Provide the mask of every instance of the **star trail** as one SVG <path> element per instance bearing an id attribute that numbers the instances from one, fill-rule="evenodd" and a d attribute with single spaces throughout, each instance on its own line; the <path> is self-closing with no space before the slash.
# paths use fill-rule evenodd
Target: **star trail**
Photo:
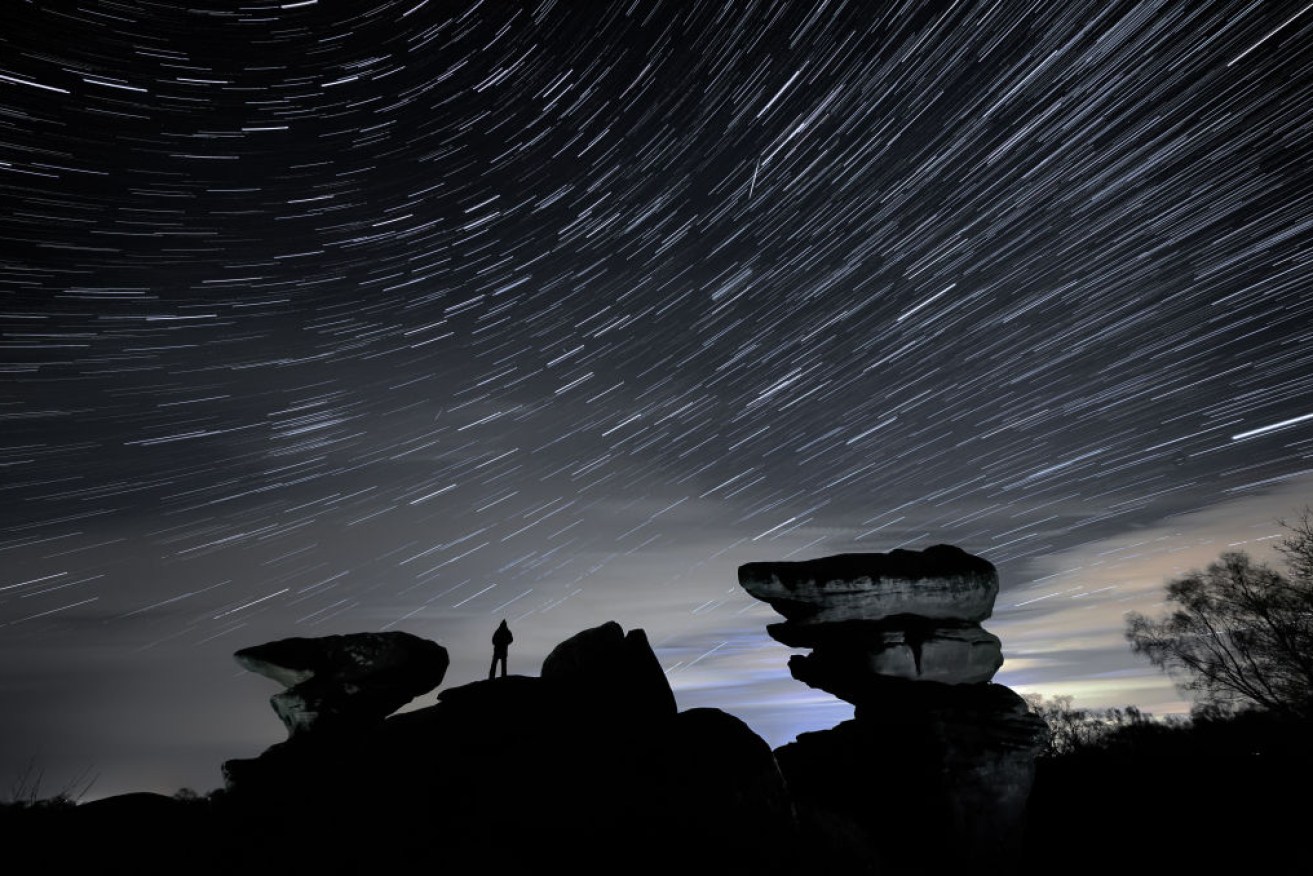
<path id="1" fill-rule="evenodd" d="M 260 681 L 237 671 L 230 652 L 274 638 L 404 628 L 452 649 L 451 685 L 480 677 L 501 617 L 516 631 L 509 670 L 532 674 L 557 640 L 609 619 L 646 628 L 683 706 L 718 705 L 743 717 L 774 744 L 832 722 L 844 706 L 787 678 L 787 651 L 763 633 L 770 612 L 737 589 L 738 563 L 951 542 L 994 561 L 1004 582 L 994 621 L 1007 658 L 999 681 L 1096 703 L 1181 708 L 1172 687 L 1121 642 L 1122 613 L 1153 608 L 1165 577 L 1239 546 L 1261 555 L 1313 486 L 1313 5 L 1301 2 L 519 2 L 10 0 L 0 12 L 0 555 L 0 782 L 30 758 L 55 776 L 91 768 L 103 793 L 217 786 L 220 759 L 249 754 L 281 736 Z"/>

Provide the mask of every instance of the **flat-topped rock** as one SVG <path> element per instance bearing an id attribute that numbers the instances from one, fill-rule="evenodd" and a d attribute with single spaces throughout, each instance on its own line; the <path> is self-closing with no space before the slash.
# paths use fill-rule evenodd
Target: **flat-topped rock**
<path id="1" fill-rule="evenodd" d="M 739 567 L 739 583 L 751 595 L 765 602 L 794 624 L 821 624 L 857 620 L 878 620 L 899 615 L 958 622 L 978 622 L 990 617 L 998 590 L 998 575 L 992 563 L 951 545 L 935 545 L 922 551 L 896 550 L 887 553 L 851 553 L 798 562 L 754 562 Z"/>
<path id="2" fill-rule="evenodd" d="M 414 698 L 439 686 L 450 663 L 446 649 L 436 643 L 405 632 L 394 631 L 305 638 L 288 638 L 239 650 L 233 656 L 244 668 L 282 683 L 287 689 L 272 696 L 271 704 L 292 735 L 318 728 L 351 726 L 381 720 Z"/>

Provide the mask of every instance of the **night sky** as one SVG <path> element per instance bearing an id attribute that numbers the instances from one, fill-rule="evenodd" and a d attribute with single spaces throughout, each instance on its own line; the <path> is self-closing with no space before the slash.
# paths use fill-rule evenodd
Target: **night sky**
<path id="1" fill-rule="evenodd" d="M 446 686 L 484 676 L 500 618 L 516 632 L 509 669 L 534 675 L 556 641 L 610 619 L 647 630 L 683 707 L 715 704 L 745 719 L 774 745 L 843 719 L 851 708 L 788 678 L 786 649 L 763 632 L 773 613 L 737 588 L 739 563 L 955 543 L 996 563 L 1004 584 L 992 622 L 1008 660 L 997 679 L 1024 692 L 1072 693 L 1078 704 L 1186 708 L 1170 683 L 1124 645 L 1123 613 L 1156 610 L 1165 578 L 1239 547 L 1262 555 L 1313 494 L 1313 3 L 1299 2 L 539 2 L 134 0 L 4 0 L 0 21 L 0 791 L 30 762 L 53 794 L 78 773 L 99 777 L 91 795 L 220 785 L 219 761 L 253 754 L 285 735 L 266 699 L 277 687 L 236 667 L 232 651 L 276 638 L 398 628 L 440 641 L 453 655 Z"/>

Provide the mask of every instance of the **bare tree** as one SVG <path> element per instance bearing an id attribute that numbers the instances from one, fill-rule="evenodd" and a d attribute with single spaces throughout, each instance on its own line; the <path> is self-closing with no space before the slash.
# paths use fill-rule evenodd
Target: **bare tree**
<path id="1" fill-rule="evenodd" d="M 1180 727 L 1180 721 L 1165 720 L 1155 721 L 1152 715 L 1142 712 L 1132 704 L 1123 708 L 1099 709 L 1074 708 L 1072 695 L 1055 695 L 1047 698 L 1040 693 L 1022 695 L 1032 712 L 1044 720 L 1050 731 L 1046 748 L 1041 754 L 1047 757 L 1057 757 L 1106 748 L 1117 735 L 1128 730 L 1155 724 L 1162 727 Z"/>
<path id="2" fill-rule="evenodd" d="M 1290 572 L 1290 577 L 1307 588 L 1313 588 L 1313 509 L 1306 507 L 1302 512 L 1298 520 L 1293 523 L 1283 521 L 1279 522 L 1289 533 L 1277 546 L 1277 550 L 1281 553 Z"/>
<path id="3" fill-rule="evenodd" d="M 1288 570 L 1286 575 L 1252 559 L 1244 552 L 1227 552 L 1203 571 L 1196 570 L 1166 583 L 1167 599 L 1172 613 L 1154 619 L 1135 612 L 1128 615 L 1126 635 L 1134 650 L 1173 676 L 1204 705 L 1247 704 L 1296 717 L 1313 718 L 1313 516 L 1306 508 L 1296 524 L 1282 524 L 1290 532 L 1278 546 Z"/>

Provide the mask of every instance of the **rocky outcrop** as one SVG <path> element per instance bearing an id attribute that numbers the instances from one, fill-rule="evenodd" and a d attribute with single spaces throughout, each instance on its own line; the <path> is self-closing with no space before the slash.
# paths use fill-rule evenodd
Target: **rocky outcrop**
<path id="1" fill-rule="evenodd" d="M 795 678 L 855 703 L 879 691 L 879 682 L 891 678 L 965 684 L 988 681 L 1003 663 L 999 639 L 981 629 L 978 622 L 990 616 L 999 585 L 993 565 L 954 546 L 938 545 L 922 551 L 896 550 L 886 554 L 845 554 L 802 562 L 757 562 L 739 567 L 739 584 L 787 618 L 786 622 L 768 626 L 768 633 L 786 645 L 813 649 L 814 654 L 789 661 Z"/>
<path id="2" fill-rule="evenodd" d="M 312 731 L 352 729 L 380 721 L 414 698 L 439 686 L 450 663 L 446 649 L 434 642 L 407 633 L 394 631 L 306 638 L 289 638 L 239 650 L 233 657 L 247 670 L 276 680 L 287 688 L 271 697 L 272 706 L 292 736 Z"/>
<path id="3" fill-rule="evenodd" d="M 879 707 L 860 708 L 855 718 L 828 730 L 804 734 L 775 752 L 795 802 L 809 829 L 809 844 L 832 857 L 828 872 L 858 872 L 875 861 L 881 873 L 948 872 L 967 867 L 974 873 L 1012 873 L 1018 870 L 1027 801 L 1033 781 L 1039 729 L 1022 698 L 1005 686 L 994 684 L 952 686 L 921 682 L 893 682 Z"/>
<path id="4" fill-rule="evenodd" d="M 996 587 L 983 560 L 970 557 L 960 575 L 946 561 L 956 549 L 936 548 L 931 562 L 906 552 L 811 565 L 829 573 L 790 577 L 792 564 L 759 564 L 744 576 L 778 601 L 789 580 L 811 580 L 809 604 L 771 629 L 778 640 L 813 651 L 791 661 L 795 676 L 855 702 L 855 718 L 823 732 L 805 733 L 775 752 L 741 720 L 715 708 L 680 711 L 644 631 L 609 622 L 573 635 L 550 652 L 539 676 L 507 676 L 445 689 L 431 706 L 388 716 L 390 711 L 442 681 L 447 653 L 434 643 L 401 632 L 282 640 L 237 652 L 240 664 L 288 686 L 274 701 L 292 735 L 255 757 L 225 762 L 223 791 L 188 803 L 138 794 L 86 807 L 84 834 L 94 839 L 75 869 L 98 870 L 121 863 L 138 873 L 174 872 L 182 859 L 197 873 L 385 873 L 435 867 L 457 873 L 568 872 L 574 874 L 821 874 L 1013 871 L 1021 821 L 1032 780 L 1040 723 L 1014 692 L 984 680 L 997 668 L 998 641 L 970 618 L 989 614 L 979 589 Z M 856 568 L 867 615 L 827 611 L 823 592 L 852 590 L 833 571 Z M 122 839 L 142 817 L 164 826 L 168 839 L 143 857 Z M 946 596 L 955 581 L 966 581 L 961 612 Z M 886 578 L 901 595 L 886 599 L 877 586 Z"/>
<path id="5" fill-rule="evenodd" d="M 739 568 L 740 585 L 787 618 L 767 630 L 780 643 L 812 651 L 788 660 L 793 677 L 857 705 L 854 719 L 826 731 L 805 734 L 775 752 L 811 847 L 821 851 L 812 865 L 817 872 L 859 872 L 876 865 L 881 873 L 909 873 L 969 866 L 975 872 L 1004 873 L 1015 869 L 1036 755 L 1044 740 L 1045 726 L 1012 690 L 989 682 L 1003 661 L 999 639 L 979 626 L 991 613 L 999 582 L 993 565 L 956 547 L 941 545 L 918 551 L 897 550 L 887 554 L 848 554 L 797 563 L 752 563 Z"/>
<path id="6" fill-rule="evenodd" d="M 905 615 L 881 621 L 847 621 L 798 627 L 787 623 L 768 626 L 768 633 L 789 647 L 814 649 L 812 655 L 796 655 L 788 662 L 795 678 L 854 703 L 864 698 L 863 687 L 871 687 L 878 694 L 880 681 L 891 678 L 957 684 L 968 684 L 989 681 L 1003 663 L 1000 639 L 973 623 L 940 624 Z"/>
<path id="7" fill-rule="evenodd" d="M 669 835 L 685 848 L 702 850 L 695 865 L 687 854 L 665 873 L 689 873 L 692 869 L 711 874 L 758 874 L 806 872 L 794 863 L 798 853 L 792 805 L 782 774 L 770 746 L 741 720 L 715 708 L 697 708 L 680 712 L 663 735 L 658 763 L 660 780 L 656 783 L 654 801 L 669 822 Z"/>
<path id="8" fill-rule="evenodd" d="M 761 876 L 799 872 L 793 816 L 784 781 L 769 745 L 737 718 L 712 708 L 678 712 L 668 683 L 642 629 L 625 632 L 614 622 L 584 631 L 560 644 L 545 661 L 541 677 L 510 676 L 443 689 L 434 705 L 400 713 L 352 734 L 303 733 L 273 746 L 258 757 L 225 763 L 227 805 L 267 836 L 256 872 L 314 872 L 373 873 L 436 866 L 452 872 L 608 874 L 618 872 L 643 874 L 752 872 Z M 328 843 L 306 841 L 308 837 L 331 837 Z"/>
<path id="9" fill-rule="evenodd" d="M 541 678 L 568 687 L 586 698 L 606 700 L 612 709 L 625 711 L 626 717 L 642 720 L 661 720 L 673 717 L 677 711 L 674 694 L 644 631 L 636 628 L 626 633 L 616 621 L 609 621 L 603 625 L 585 630 L 558 644 L 546 657 L 541 668 Z"/>
<path id="10" fill-rule="evenodd" d="M 989 618 L 998 589 L 997 572 L 989 562 L 950 545 L 936 545 L 922 551 L 896 550 L 889 553 L 849 553 L 806 561 L 749 563 L 739 568 L 739 583 L 754 597 L 764 601 L 795 625 L 876 619 L 905 615 L 937 620 L 976 622 Z"/>

